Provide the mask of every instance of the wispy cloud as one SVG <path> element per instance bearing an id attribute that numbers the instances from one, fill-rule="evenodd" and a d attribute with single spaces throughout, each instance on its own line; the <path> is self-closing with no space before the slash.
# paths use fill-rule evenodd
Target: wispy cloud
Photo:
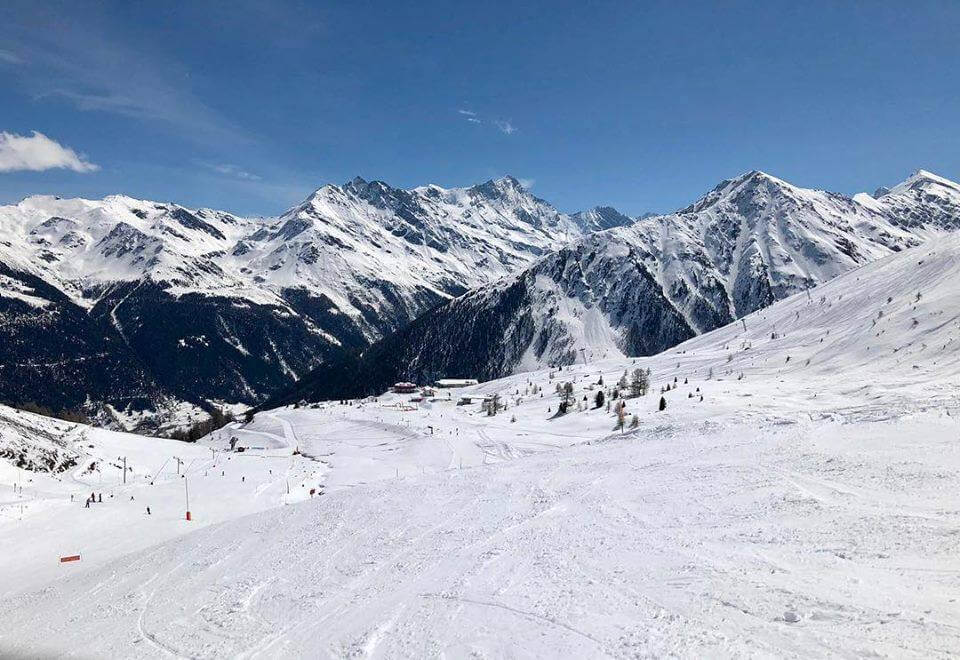
<path id="1" fill-rule="evenodd" d="M 220 174 L 242 180 L 251 181 L 260 181 L 263 177 L 245 170 L 237 165 L 226 163 L 215 164 L 205 163 L 200 163 L 205 167 Z"/>
<path id="2" fill-rule="evenodd" d="M 526 190 L 531 190 L 535 184 L 535 179 L 531 178 L 520 178 L 518 181 L 522 187 Z"/>
<path id="3" fill-rule="evenodd" d="M 477 113 L 468 109 L 461 108 L 457 110 L 457 113 L 463 117 L 467 122 L 475 124 L 479 124 L 483 123 L 481 119 L 477 115 Z"/>
<path id="4" fill-rule="evenodd" d="M 67 169 L 80 173 L 99 171 L 99 166 L 88 161 L 82 154 L 78 154 L 72 149 L 62 145 L 39 132 L 33 131 L 31 136 L 24 136 L 0 131 L 0 172 L 25 171 L 41 171 L 51 169 Z"/>
<path id="5" fill-rule="evenodd" d="M 518 131 L 517 127 L 513 124 L 511 120 L 493 119 L 486 122 L 496 127 L 502 133 L 506 135 L 512 135 Z M 477 112 L 464 108 L 459 108 L 456 112 L 460 115 L 468 122 L 475 124 L 483 124 L 485 120 L 480 117 Z"/>
<path id="6" fill-rule="evenodd" d="M 23 60 L 18 56 L 14 53 L 9 51 L 0 49 L 0 62 L 11 64 L 22 64 Z"/>
<path id="7" fill-rule="evenodd" d="M 7 8 L 11 14 L 0 12 L 0 38 L 8 48 L 0 52 L 0 61 L 19 64 L 13 70 L 26 92 L 38 100 L 58 98 L 67 100 L 83 111 L 100 111 L 147 121 L 163 122 L 178 130 L 190 140 L 207 143 L 249 143 L 251 138 L 203 101 L 190 90 L 191 72 L 170 57 L 154 54 L 147 43 L 134 43 L 104 22 L 93 19 L 80 21 L 75 17 L 59 17 L 48 12 L 29 13 Z"/>

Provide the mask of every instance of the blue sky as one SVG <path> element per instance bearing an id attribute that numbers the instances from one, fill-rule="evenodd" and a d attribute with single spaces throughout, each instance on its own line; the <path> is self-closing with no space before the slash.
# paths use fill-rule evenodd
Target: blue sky
<path id="1" fill-rule="evenodd" d="M 534 192 L 567 211 L 608 203 L 629 214 L 673 210 L 700 196 L 721 180 L 756 167 L 800 185 L 851 193 L 898 182 L 920 167 L 960 180 L 960 3 L 952 0 L 796 2 L 400 2 L 63 3 L 9 0 L 0 6 L 0 164 L 0 203 L 39 193 L 96 197 L 116 192 L 252 214 L 276 214 L 324 183 L 345 181 L 357 174 L 407 188 L 431 182 L 446 186 L 467 185 L 507 173 L 529 182 Z"/>

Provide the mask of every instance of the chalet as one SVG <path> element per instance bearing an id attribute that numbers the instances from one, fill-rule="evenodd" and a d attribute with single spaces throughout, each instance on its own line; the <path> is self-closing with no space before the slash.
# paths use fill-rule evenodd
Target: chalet
<path id="1" fill-rule="evenodd" d="M 417 390 L 417 386 L 415 383 L 407 382 L 398 382 L 393 385 L 392 390 L 393 393 L 404 394 L 415 393 Z"/>
<path id="2" fill-rule="evenodd" d="M 439 388 L 456 388 L 476 385 L 480 382 L 475 379 L 456 379 L 446 378 L 435 381 L 435 385 Z"/>
<path id="3" fill-rule="evenodd" d="M 457 405 L 469 405 L 476 402 L 481 402 L 482 405 L 492 400 L 492 395 L 476 394 L 474 395 L 464 395 L 459 398 Z"/>

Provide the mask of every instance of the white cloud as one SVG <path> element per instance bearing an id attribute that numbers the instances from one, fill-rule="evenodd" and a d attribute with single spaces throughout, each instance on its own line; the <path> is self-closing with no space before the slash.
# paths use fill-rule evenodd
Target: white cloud
<path id="1" fill-rule="evenodd" d="M 469 117 L 475 117 L 476 113 L 472 111 L 464 109 L 458 109 L 458 113 L 462 115 L 465 115 Z"/>
<path id="2" fill-rule="evenodd" d="M 11 64 L 20 64 L 24 61 L 14 53 L 9 51 L 0 49 L 0 62 Z"/>
<path id="3" fill-rule="evenodd" d="M 525 190 L 531 190 L 535 184 L 535 179 L 531 178 L 521 178 L 518 180 L 520 184 Z"/>
<path id="4" fill-rule="evenodd" d="M 498 120 L 495 122 L 498 129 L 503 133 L 507 135 L 511 135 L 517 131 L 518 129 L 514 126 L 510 120 Z"/>
<path id="5" fill-rule="evenodd" d="M 64 146 L 34 130 L 31 136 L 23 136 L 0 131 L 0 172 L 8 172 L 25 170 L 32 171 L 40 171 L 58 168 L 68 169 L 81 173 L 93 172 L 101 169 L 98 165 L 91 163 L 72 149 Z"/>
<path id="6" fill-rule="evenodd" d="M 237 166 L 232 164 L 205 164 L 205 166 L 221 174 L 244 180 L 253 181 L 258 181 L 262 179 L 259 175 L 248 172 Z"/>
<path id="7" fill-rule="evenodd" d="M 475 117 L 468 117 L 467 120 L 469 122 L 478 124 L 482 123 L 481 120 Z"/>

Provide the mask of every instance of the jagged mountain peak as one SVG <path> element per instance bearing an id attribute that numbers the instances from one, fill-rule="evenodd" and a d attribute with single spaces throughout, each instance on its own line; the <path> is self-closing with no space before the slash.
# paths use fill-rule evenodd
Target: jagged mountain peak
<path id="1" fill-rule="evenodd" d="M 752 170 L 734 178 L 724 180 L 708 193 L 689 206 L 682 209 L 677 213 L 695 213 L 719 204 L 728 203 L 739 205 L 749 198 L 754 198 L 758 196 L 795 196 L 800 189 L 781 179 L 760 170 Z"/>
<path id="2" fill-rule="evenodd" d="M 590 209 L 573 214 L 572 218 L 580 227 L 586 231 L 600 231 L 616 227 L 628 225 L 635 221 L 633 219 L 610 206 L 597 206 Z"/>
<path id="3" fill-rule="evenodd" d="M 747 191 L 754 191 L 760 189 L 779 192 L 791 192 L 799 190 L 796 186 L 780 178 L 760 170 L 755 169 L 741 175 L 729 181 L 723 189 L 727 196 L 735 195 Z"/>
<path id="4" fill-rule="evenodd" d="M 900 194 L 912 190 L 925 190 L 938 187 L 946 189 L 953 192 L 960 193 L 960 186 L 955 182 L 923 169 L 917 169 L 912 175 L 902 182 L 889 190 L 888 194 Z"/>
<path id="5" fill-rule="evenodd" d="M 496 179 L 491 179 L 483 183 L 472 186 L 468 190 L 471 194 L 479 195 L 491 199 L 497 199 L 512 198 L 520 196 L 528 196 L 532 198 L 533 196 L 521 183 L 518 179 L 508 174 Z"/>

